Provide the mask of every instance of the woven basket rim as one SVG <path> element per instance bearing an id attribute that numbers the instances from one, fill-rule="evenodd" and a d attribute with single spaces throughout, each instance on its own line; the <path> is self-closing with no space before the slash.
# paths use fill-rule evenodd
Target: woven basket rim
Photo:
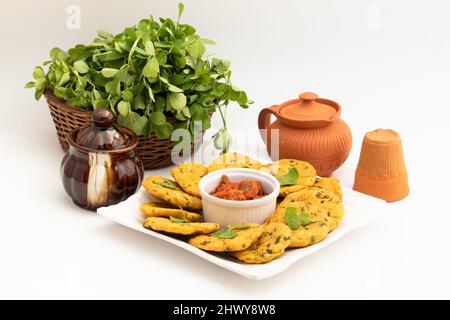
<path id="1" fill-rule="evenodd" d="M 66 102 L 67 101 L 56 96 L 52 90 L 48 89 L 44 90 L 44 95 L 48 101 L 49 100 L 56 101 L 59 105 L 71 111 L 71 112 L 81 114 L 92 113 L 92 110 L 88 110 L 71 106 Z"/>
<path id="2" fill-rule="evenodd" d="M 51 89 L 47 89 L 44 91 L 44 95 L 46 99 L 52 102 L 56 102 L 58 106 L 59 106 L 66 109 L 71 113 L 82 115 L 92 114 L 93 110 L 88 110 L 81 108 L 74 107 L 68 104 L 65 100 L 58 97 L 57 97 Z M 182 121 L 177 120 L 173 114 L 169 114 L 165 113 L 163 114 L 167 117 L 166 118 L 171 124 L 175 124 L 180 122 Z M 144 136 L 142 136 L 144 135 L 139 135 L 139 137 L 141 137 L 148 138 Z M 212 115 L 212 111 L 209 116 L 210 118 Z M 158 139 L 161 140 L 165 140 L 163 139 Z"/>
<path id="3" fill-rule="evenodd" d="M 69 132 L 83 126 L 88 125 L 91 121 L 91 117 L 92 111 L 71 106 L 64 100 L 55 96 L 51 89 L 47 88 L 43 95 L 47 101 L 52 119 L 55 126 L 58 139 L 63 150 L 67 152 L 69 145 L 67 139 Z M 171 160 L 171 151 L 173 147 L 171 139 L 158 139 L 153 131 L 149 137 L 139 136 L 138 143 L 135 150 L 139 155 L 144 165 L 145 169 L 152 169 L 165 167 L 173 164 Z M 167 121 L 174 124 L 178 121 L 175 117 L 168 114 Z"/>

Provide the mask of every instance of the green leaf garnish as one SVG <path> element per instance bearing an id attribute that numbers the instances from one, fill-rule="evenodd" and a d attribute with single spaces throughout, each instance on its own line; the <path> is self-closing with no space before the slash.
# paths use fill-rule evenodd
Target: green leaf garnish
<path id="1" fill-rule="evenodd" d="M 190 223 L 191 221 L 187 219 L 183 218 L 178 218 L 171 216 L 169 218 L 171 222 L 178 223 Z"/>
<path id="2" fill-rule="evenodd" d="M 281 186 L 286 186 L 293 185 L 297 184 L 299 177 L 299 173 L 297 169 L 298 168 L 293 167 L 289 169 L 288 173 L 278 178 L 279 181 Z"/>
<path id="3" fill-rule="evenodd" d="M 229 229 L 230 228 L 226 228 L 219 230 L 211 234 L 211 236 L 223 239 L 229 239 L 233 238 L 237 236 L 237 232 L 234 231 Z"/>
<path id="4" fill-rule="evenodd" d="M 248 224 L 237 224 L 235 225 L 231 225 L 228 227 L 229 229 L 238 230 L 246 230 L 250 228 L 250 225 Z"/>
<path id="5" fill-rule="evenodd" d="M 307 225 L 310 223 L 310 218 L 308 214 L 302 211 L 300 214 L 297 214 L 297 210 L 294 208 L 290 207 L 286 209 L 285 214 L 286 221 L 289 227 L 294 230 L 299 228 L 300 226 Z"/>
<path id="6" fill-rule="evenodd" d="M 163 187 L 168 188 L 172 190 L 178 190 L 177 186 L 173 183 L 171 182 L 161 181 L 153 180 L 152 183 Z"/>

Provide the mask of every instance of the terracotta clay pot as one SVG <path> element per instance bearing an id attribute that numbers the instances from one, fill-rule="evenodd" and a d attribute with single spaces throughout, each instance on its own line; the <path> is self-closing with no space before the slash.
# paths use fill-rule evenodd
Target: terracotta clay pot
<path id="1" fill-rule="evenodd" d="M 64 158 L 61 165 L 61 176 L 65 190 L 71 196 L 74 203 L 83 208 L 94 210 L 100 207 L 119 203 L 135 193 L 140 187 L 144 172 L 144 167 L 135 149 L 138 143 L 138 138 L 135 133 L 126 128 L 114 125 L 115 118 L 111 111 L 106 109 L 100 109 L 93 112 L 92 117 L 93 124 L 75 129 L 68 134 L 69 149 Z"/>
<path id="2" fill-rule="evenodd" d="M 278 158 L 303 160 L 312 164 L 316 169 L 319 176 L 329 176 L 346 161 L 352 146 L 352 137 L 350 129 L 344 121 L 340 119 L 341 105 L 331 100 L 320 98 L 313 92 L 305 92 L 296 99 L 288 101 L 282 104 L 263 109 L 259 115 L 258 124 L 262 137 L 266 144 L 268 152 L 274 160 Z M 271 131 L 275 129 L 279 130 L 279 142 L 278 155 L 272 149 Z M 271 115 L 275 116 L 277 120 L 271 124 Z"/>

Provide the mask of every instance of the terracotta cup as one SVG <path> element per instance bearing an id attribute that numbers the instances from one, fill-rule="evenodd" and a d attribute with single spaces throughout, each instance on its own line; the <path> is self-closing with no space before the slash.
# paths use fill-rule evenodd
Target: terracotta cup
<path id="1" fill-rule="evenodd" d="M 401 139 L 399 135 L 396 131 L 389 129 L 377 129 L 366 134 L 363 141 L 359 162 L 355 175 L 354 190 L 382 199 L 388 202 L 392 202 L 400 200 L 406 197 L 409 193 L 408 178 L 404 158 Z"/>

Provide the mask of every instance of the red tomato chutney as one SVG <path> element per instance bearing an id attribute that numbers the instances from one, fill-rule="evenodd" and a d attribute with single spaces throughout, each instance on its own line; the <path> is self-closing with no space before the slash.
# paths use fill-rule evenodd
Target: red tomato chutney
<path id="1" fill-rule="evenodd" d="M 216 189 L 211 195 L 222 199 L 229 200 L 235 200 L 239 201 L 250 200 L 258 199 L 266 196 L 262 188 L 262 185 L 260 181 L 248 180 L 243 180 L 239 182 L 231 182 L 228 176 L 222 175 L 221 181 L 219 185 Z"/>

